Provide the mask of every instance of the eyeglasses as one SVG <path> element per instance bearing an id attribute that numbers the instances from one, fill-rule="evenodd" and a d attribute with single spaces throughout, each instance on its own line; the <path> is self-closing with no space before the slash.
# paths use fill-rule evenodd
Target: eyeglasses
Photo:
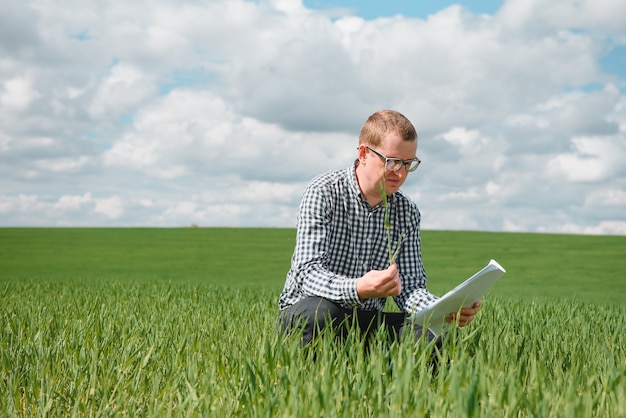
<path id="1" fill-rule="evenodd" d="M 395 172 L 399 171 L 404 165 L 407 172 L 412 172 L 417 169 L 421 162 L 418 158 L 416 158 L 409 160 L 404 160 L 397 158 L 389 158 L 368 146 L 366 146 L 368 150 L 373 152 L 382 159 L 385 163 L 385 168 L 390 171 Z"/>

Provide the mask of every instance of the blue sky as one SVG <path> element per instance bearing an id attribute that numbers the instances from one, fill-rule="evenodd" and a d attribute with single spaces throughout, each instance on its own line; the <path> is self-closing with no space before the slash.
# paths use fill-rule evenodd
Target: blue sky
<path id="1" fill-rule="evenodd" d="M 626 46 L 622 45 L 607 45 L 608 52 L 600 59 L 600 64 L 605 71 L 611 73 L 618 75 L 622 80 L 626 78 Z M 623 85 L 621 87 L 622 91 L 626 91 Z"/>
<path id="2" fill-rule="evenodd" d="M 461 4 L 474 13 L 484 13 L 491 14 L 495 13 L 503 2 L 494 0 L 472 1 L 460 2 L 456 1 L 437 1 L 439 0 L 428 1 L 394 0 L 382 1 L 358 1 L 356 0 L 350 1 L 307 0 L 303 2 L 306 7 L 320 10 L 338 8 L 345 8 L 351 13 L 366 19 L 373 19 L 381 17 L 390 17 L 399 14 L 408 17 L 413 17 L 426 18 L 444 8 L 454 4 Z"/>
<path id="3" fill-rule="evenodd" d="M 368 115 L 381 108 L 396 108 L 412 120 L 418 130 L 420 167 L 407 181 L 402 189 L 421 208 L 423 229 L 477 230 L 626 235 L 626 2 L 609 0 L 515 0 L 454 3 L 443 1 L 391 1 L 209 0 L 170 0 L 103 3 L 35 0 L 7 0 L 0 11 L 0 226 L 244 226 L 295 227 L 299 199 L 308 181 L 320 172 L 348 167 L 353 160 L 359 129 Z"/>

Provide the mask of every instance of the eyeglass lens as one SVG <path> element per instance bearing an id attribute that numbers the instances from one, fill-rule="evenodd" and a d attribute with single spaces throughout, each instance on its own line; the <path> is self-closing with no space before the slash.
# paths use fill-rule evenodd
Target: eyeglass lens
<path id="1" fill-rule="evenodd" d="M 404 162 L 404 161 L 397 159 L 386 159 L 386 169 L 392 171 L 399 171 L 404 165 L 406 168 L 406 170 L 410 172 L 416 170 L 419 165 L 419 161 L 413 160 Z"/>
<path id="2" fill-rule="evenodd" d="M 385 166 L 387 170 L 395 172 L 399 170 L 404 166 L 408 172 L 415 171 L 420 164 L 421 161 L 418 159 L 406 161 L 400 159 L 394 158 L 389 158 L 368 146 L 367 149 L 373 152 L 385 161 Z"/>

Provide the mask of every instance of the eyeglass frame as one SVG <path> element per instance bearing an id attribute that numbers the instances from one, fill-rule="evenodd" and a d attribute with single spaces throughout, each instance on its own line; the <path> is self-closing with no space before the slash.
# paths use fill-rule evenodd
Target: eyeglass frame
<path id="1" fill-rule="evenodd" d="M 373 152 L 382 159 L 385 163 L 385 169 L 390 171 L 395 172 L 399 171 L 403 166 L 407 172 L 412 172 L 416 170 L 419 166 L 422 161 L 416 157 L 412 159 L 408 160 L 404 160 L 397 158 L 389 158 L 381 153 L 366 145 L 367 149 Z M 394 162 L 402 162 L 402 166 L 399 167 L 395 170 L 388 168 L 389 161 Z M 409 171 L 409 165 L 414 162 L 418 162 L 413 169 Z"/>

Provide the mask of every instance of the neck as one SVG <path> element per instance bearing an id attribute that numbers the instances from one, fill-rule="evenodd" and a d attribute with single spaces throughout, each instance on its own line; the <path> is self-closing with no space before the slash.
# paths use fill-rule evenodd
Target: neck
<path id="1" fill-rule="evenodd" d="M 370 180 L 369 182 L 364 173 L 360 164 L 357 164 L 355 168 L 355 173 L 358 186 L 361 192 L 370 206 L 374 207 L 382 203 L 382 199 L 380 191 L 380 187 L 378 183 L 372 185 Z"/>

